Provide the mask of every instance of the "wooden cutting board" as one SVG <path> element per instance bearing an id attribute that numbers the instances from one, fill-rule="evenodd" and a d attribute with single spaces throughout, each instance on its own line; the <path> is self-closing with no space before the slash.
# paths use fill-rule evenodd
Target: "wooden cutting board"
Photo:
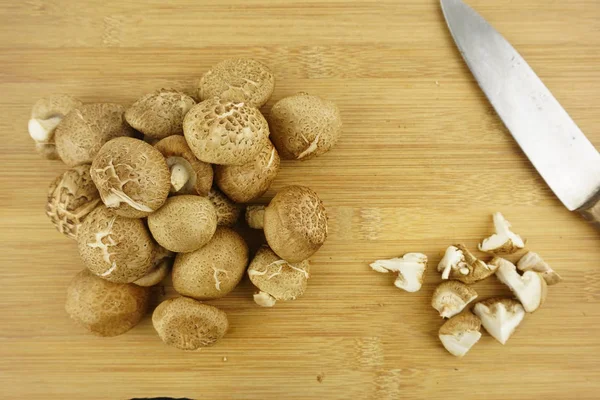
<path id="1" fill-rule="evenodd" d="M 0 326 L 0 380 L 3 399 L 121 399 L 162 396 L 208 399 L 351 399 L 446 398 L 595 399 L 600 395 L 600 234 L 576 215 L 568 212 L 545 186 L 486 101 L 455 49 L 436 0 L 310 0 L 299 2 L 255 0 L 207 1 L 77 1 L 38 0 L 0 4 L 0 134 L 2 138 L 0 180 L 0 263 L 2 267 Z M 47 185 L 65 166 L 38 158 L 26 131 L 30 108 L 37 98 L 57 92 L 73 94 L 85 102 L 111 101 L 127 105 L 146 92 L 169 86 L 193 93 L 197 79 L 213 64 L 228 57 L 255 57 L 272 67 L 278 86 L 265 112 L 280 98 L 303 90 L 336 101 L 343 113 L 344 137 L 333 151 L 308 162 L 287 162 L 263 201 L 290 183 L 312 186 L 322 198 L 330 215 L 330 238 L 312 260 L 312 275 L 307 293 L 300 299 L 265 310 L 253 304 L 251 284 L 246 280 L 228 297 L 211 303 L 228 312 L 232 329 L 219 345 L 199 352 L 181 352 L 161 344 L 148 318 L 124 336 L 108 339 L 91 336 L 70 322 L 63 308 L 68 282 L 82 267 L 74 243 L 56 232 L 44 214 Z M 443 349 L 436 335 L 442 321 L 430 305 L 431 294 L 440 280 L 435 268 L 446 245 L 461 241 L 472 248 L 491 231 L 491 212 L 502 211 L 535 250 L 561 273 L 565 281 L 551 289 L 545 306 L 524 321 L 505 347 L 486 334 L 464 359 L 453 358 Z M 471 4 L 502 32 L 525 57 L 595 145 L 600 147 L 600 4 L 596 0 L 552 1 L 471 0 Z M 374 273 L 367 264 L 375 259 L 397 256 L 410 251 L 424 252 L 431 260 L 422 291 L 411 295 L 392 286 L 393 276 Z M 494 277 L 475 286 L 481 297 L 509 293 Z M 165 294 L 174 294 L 167 283 Z"/>

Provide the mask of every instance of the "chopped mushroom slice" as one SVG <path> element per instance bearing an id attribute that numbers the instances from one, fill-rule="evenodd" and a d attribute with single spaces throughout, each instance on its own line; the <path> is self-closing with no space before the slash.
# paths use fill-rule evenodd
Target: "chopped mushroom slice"
<path id="1" fill-rule="evenodd" d="M 453 317 L 443 324 L 439 331 L 439 338 L 446 349 L 453 355 L 459 357 L 464 356 L 481 337 L 481 320 L 470 312 L 467 312 Z"/>
<path id="2" fill-rule="evenodd" d="M 478 281 L 485 279 L 493 274 L 497 267 L 486 263 L 478 259 L 462 244 L 449 246 L 446 251 L 444 256 L 438 265 L 438 271 L 442 272 L 442 279 L 446 279 L 457 280 L 466 284 L 472 284 Z"/>
<path id="3" fill-rule="evenodd" d="M 369 265 L 370 267 L 377 272 L 386 273 L 390 271 L 399 273 L 395 282 L 395 286 L 409 292 L 416 292 L 420 290 L 423 282 L 423 275 L 427 266 L 427 256 L 420 253 L 407 253 L 401 258 L 395 258 L 387 260 L 378 260 Z"/>
<path id="4" fill-rule="evenodd" d="M 554 285 L 558 283 L 562 280 L 561 276 L 557 273 L 536 253 L 532 252 L 528 252 L 518 261 L 517 266 L 518 269 L 525 272 L 530 270 L 536 272 L 540 273 L 548 285 Z"/>
<path id="5" fill-rule="evenodd" d="M 496 233 L 488 238 L 483 240 L 479 246 L 479 250 L 494 254 L 512 254 L 525 247 L 525 243 L 521 237 L 510 230 L 511 224 L 503 216 L 500 212 L 493 213 L 493 219 Z"/>
<path id="6" fill-rule="evenodd" d="M 526 312 L 533 312 L 539 308 L 543 303 L 546 297 L 547 285 L 541 274 L 533 271 L 527 271 L 521 276 L 517 271 L 516 266 L 509 261 L 496 257 L 489 263 L 498 266 L 496 275 L 500 281 L 508 286 L 522 304 Z"/>
<path id="7" fill-rule="evenodd" d="M 525 311 L 522 305 L 516 300 L 508 298 L 490 298 L 477 303 L 474 307 L 473 311 L 481 320 L 483 326 L 489 334 L 502 344 L 505 344 L 525 316 Z"/>
<path id="8" fill-rule="evenodd" d="M 253 295 L 254 300 L 257 305 L 264 307 L 272 307 L 276 304 L 276 300 L 274 297 L 267 293 L 262 291 L 259 291 L 259 292 Z"/>
<path id="9" fill-rule="evenodd" d="M 438 311 L 443 318 L 449 318 L 460 313 L 466 306 L 478 296 L 477 292 L 472 288 L 458 281 L 447 281 L 442 283 L 435 289 L 432 300 L 432 307 Z"/>

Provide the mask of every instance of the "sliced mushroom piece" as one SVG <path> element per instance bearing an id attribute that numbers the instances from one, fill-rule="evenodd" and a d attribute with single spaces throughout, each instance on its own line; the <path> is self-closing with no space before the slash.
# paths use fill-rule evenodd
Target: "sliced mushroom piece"
<path id="1" fill-rule="evenodd" d="M 470 312 L 466 312 L 455 316 L 446 321 L 439 330 L 439 338 L 446 349 L 453 355 L 459 357 L 464 356 L 481 337 L 481 320 Z"/>
<path id="2" fill-rule="evenodd" d="M 466 284 L 472 284 L 487 278 L 492 275 L 496 271 L 497 267 L 493 265 L 489 265 L 478 259 L 462 244 L 449 246 L 446 251 L 444 256 L 438 265 L 438 271 L 442 273 L 442 279 L 446 279 L 457 280 Z"/>
<path id="3" fill-rule="evenodd" d="M 276 303 L 277 300 L 274 297 L 267 293 L 262 291 L 258 291 L 260 292 L 254 294 L 253 296 L 253 300 L 254 300 L 256 304 L 262 307 L 273 307 Z"/>
<path id="4" fill-rule="evenodd" d="M 526 312 L 533 312 L 539 308 L 545 300 L 547 291 L 547 284 L 541 274 L 533 271 L 527 271 L 521 276 L 517 271 L 516 266 L 509 261 L 499 257 L 495 257 L 489 264 L 497 266 L 496 275 L 500 281 L 508 286 L 522 304 Z"/>
<path id="5" fill-rule="evenodd" d="M 505 344 L 517 327 L 522 321 L 525 315 L 525 311 L 521 303 L 513 299 L 507 298 L 491 298 L 479 302 L 475 304 L 473 311 L 481 320 L 483 326 L 489 334 L 502 344 Z"/>
<path id="6" fill-rule="evenodd" d="M 245 217 L 246 221 L 249 227 L 253 229 L 264 229 L 264 221 L 265 205 L 250 205 L 246 207 Z"/>
<path id="7" fill-rule="evenodd" d="M 483 240 L 481 244 L 479 244 L 479 250 L 494 254 L 512 254 L 524 248 L 525 244 L 521 237 L 510 230 L 511 225 L 500 212 L 493 213 L 493 220 L 496 233 L 488 238 Z"/>
<path id="8" fill-rule="evenodd" d="M 369 265 L 370 267 L 377 272 L 386 273 L 390 271 L 399 273 L 395 282 L 395 286 L 408 292 L 416 292 L 420 290 L 423 282 L 423 275 L 427 267 L 427 256 L 420 253 L 407 253 L 401 258 L 395 258 L 387 260 L 378 260 Z"/>
<path id="9" fill-rule="evenodd" d="M 230 227 L 236 224 L 239 218 L 243 208 L 243 205 L 235 203 L 216 188 L 214 187 L 209 191 L 208 196 L 209 200 L 213 203 L 217 214 L 217 222 L 218 226 L 223 226 Z"/>
<path id="10" fill-rule="evenodd" d="M 540 273 L 548 285 L 554 285 L 558 283 L 562 280 L 561 276 L 557 273 L 536 253 L 532 252 L 528 252 L 518 261 L 517 266 L 518 269 L 525 272 L 530 270 L 536 272 Z"/>
<path id="11" fill-rule="evenodd" d="M 443 318 L 450 318 L 462 312 L 467 305 L 475 299 L 477 298 L 478 294 L 474 289 L 467 285 L 458 281 L 447 281 L 441 283 L 435 290 L 432 299 L 432 307 L 438 311 Z"/>

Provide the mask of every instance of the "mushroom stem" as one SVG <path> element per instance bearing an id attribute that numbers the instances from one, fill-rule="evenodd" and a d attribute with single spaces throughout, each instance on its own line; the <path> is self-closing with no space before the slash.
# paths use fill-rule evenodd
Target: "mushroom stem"
<path id="1" fill-rule="evenodd" d="M 30 119 L 28 123 L 28 130 L 30 135 L 32 139 L 39 143 L 47 142 L 51 138 L 54 131 L 63 118 L 59 116 L 55 116 L 47 119 Z"/>
<path id="2" fill-rule="evenodd" d="M 245 214 L 246 221 L 249 227 L 253 229 L 264 229 L 264 221 L 265 205 L 249 205 L 246 209 L 246 216 Z"/>
<path id="3" fill-rule="evenodd" d="M 175 192 L 176 192 L 182 189 L 190 179 L 190 175 L 186 167 L 178 163 L 177 163 L 170 166 L 171 176 L 171 185 Z"/>
<path id="4" fill-rule="evenodd" d="M 253 297 L 256 304 L 263 307 L 272 307 L 276 304 L 276 299 L 274 297 L 267 293 L 262 291 L 258 291 L 260 292 L 255 294 L 254 295 Z"/>

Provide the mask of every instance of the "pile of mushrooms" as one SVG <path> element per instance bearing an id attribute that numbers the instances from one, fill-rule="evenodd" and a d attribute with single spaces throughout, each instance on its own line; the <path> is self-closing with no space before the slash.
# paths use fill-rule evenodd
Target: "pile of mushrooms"
<path id="1" fill-rule="evenodd" d="M 479 245 L 479 250 L 492 255 L 492 259 L 487 262 L 477 258 L 462 244 L 451 245 L 446 250 L 437 268 L 443 282 L 438 285 L 433 294 L 431 305 L 437 310 L 442 318 L 449 318 L 439 330 L 438 335 L 443 345 L 453 356 L 463 357 L 481 337 L 481 325 L 494 338 L 503 345 L 508 341 L 527 313 L 533 313 L 545 302 L 547 286 L 557 284 L 562 278 L 536 253 L 530 251 L 521 256 L 516 264 L 503 257 L 516 256 L 525 249 L 525 241 L 511 230 L 511 224 L 498 212 L 493 215 L 495 233 L 482 241 Z M 402 257 L 385 260 L 377 260 L 370 265 L 373 270 L 384 273 L 391 271 L 399 273 L 394 285 L 409 292 L 415 292 L 420 290 L 427 265 L 427 256 L 419 253 L 408 253 Z M 466 309 L 479 295 L 472 285 L 493 275 L 510 288 L 515 297 L 495 297 L 482 300 L 474 304 L 471 310 Z"/>
<path id="2" fill-rule="evenodd" d="M 253 257 L 243 237 L 235 229 L 245 204 L 256 201 L 265 194 L 278 174 L 282 159 L 306 160 L 328 152 L 342 135 L 339 109 L 332 102 L 303 93 L 281 99 L 272 107 L 268 122 L 259 109 L 270 99 L 274 89 L 274 74 L 263 64 L 253 59 L 237 59 L 220 62 L 201 78 L 196 98 L 176 90 L 163 89 L 144 95 L 129 107 L 108 103 L 85 104 L 71 96 L 55 95 L 35 102 L 29 123 L 29 132 L 40 154 L 49 159 L 59 159 L 70 168 L 53 181 L 48 191 L 47 214 L 58 231 L 77 242 L 81 262 L 86 268 L 74 277 L 68 289 L 66 309 L 73 320 L 93 333 L 102 336 L 119 336 L 135 326 L 147 314 L 151 288 L 171 275 L 173 287 L 182 296 L 165 300 L 152 313 L 154 329 L 166 344 L 185 350 L 194 350 L 214 344 L 225 335 L 229 325 L 226 313 L 201 301 L 220 299 L 233 291 L 246 273 L 256 288 L 254 300 L 258 306 L 271 307 L 278 301 L 295 300 L 306 290 L 310 267 L 308 259 L 323 245 L 327 237 L 327 216 L 322 201 L 308 186 L 284 186 L 267 205 L 253 204 L 247 208 L 246 219 L 251 228 L 264 230 L 266 242 Z"/>

